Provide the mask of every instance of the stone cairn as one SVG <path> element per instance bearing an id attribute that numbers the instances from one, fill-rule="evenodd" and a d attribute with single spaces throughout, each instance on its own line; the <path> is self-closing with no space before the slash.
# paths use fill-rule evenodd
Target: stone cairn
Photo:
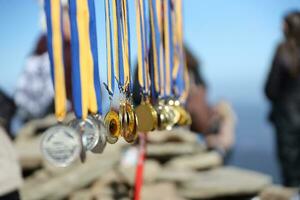
<path id="1" fill-rule="evenodd" d="M 247 197 L 252 197 L 256 195 L 271 184 L 271 177 L 262 174 L 234 167 L 226 167 L 222 166 L 222 159 L 217 152 L 207 151 L 205 145 L 197 140 L 197 135 L 181 128 L 166 132 L 155 132 L 148 134 L 147 151 L 144 172 L 144 182 L 141 195 L 141 200 L 161 200 L 206 199 L 243 199 Z M 40 145 L 41 133 L 46 129 L 57 122 L 53 115 L 46 118 L 32 121 L 23 127 L 15 141 L 15 145 L 19 156 L 23 171 L 27 173 L 21 192 L 22 200 L 57 199 L 84 200 L 123 200 L 132 199 L 135 174 L 135 158 L 132 162 L 126 161 L 136 157 L 127 154 L 139 151 L 136 145 L 129 145 L 121 139 L 116 145 L 110 145 L 108 144 L 103 154 L 88 154 L 86 162 L 83 164 L 79 161 L 68 167 L 64 168 L 57 168 L 50 165 L 43 160 L 40 149 Z"/>

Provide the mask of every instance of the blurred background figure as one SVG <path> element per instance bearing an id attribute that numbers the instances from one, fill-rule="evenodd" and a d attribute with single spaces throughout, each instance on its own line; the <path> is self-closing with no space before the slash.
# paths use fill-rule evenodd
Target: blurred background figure
<path id="1" fill-rule="evenodd" d="M 300 11 L 295 11 L 290 13 L 284 18 L 283 25 L 283 29 L 285 37 L 283 41 L 278 45 L 268 77 L 265 89 L 266 95 L 272 106 L 269 118 L 275 128 L 276 132 L 277 155 L 280 162 L 283 179 L 283 183 L 287 186 L 300 186 Z"/>
<path id="2" fill-rule="evenodd" d="M 189 71 L 190 87 L 189 95 L 187 101 L 187 109 L 191 115 L 192 121 L 191 130 L 204 136 L 207 145 L 209 149 L 219 152 L 226 161 L 229 154 L 232 148 L 234 143 L 235 133 L 235 115 L 229 103 L 225 101 L 220 101 L 215 105 L 210 105 L 207 100 L 208 87 L 203 76 L 201 72 L 201 68 L 200 64 L 198 60 L 188 48 L 185 48 L 188 71 Z"/>
<path id="3" fill-rule="evenodd" d="M 0 199 L 7 200 L 15 200 L 19 199 L 19 194 L 18 190 L 21 186 L 22 182 L 21 170 L 17 156 L 10 137 L 9 131 L 10 123 L 11 119 L 14 114 L 16 108 L 14 103 L 12 99 L 10 99 L 0 88 L 0 173 Z"/>

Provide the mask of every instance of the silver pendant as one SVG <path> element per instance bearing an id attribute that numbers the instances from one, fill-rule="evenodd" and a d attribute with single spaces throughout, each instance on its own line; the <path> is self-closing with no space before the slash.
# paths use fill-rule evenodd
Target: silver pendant
<path id="1" fill-rule="evenodd" d="M 50 163 L 56 166 L 65 167 L 69 165 L 77 159 L 82 149 L 81 143 L 81 139 L 75 130 L 67 126 L 61 125 L 57 125 L 46 130 L 44 134 L 41 141 L 41 147 L 42 153 L 45 159 Z"/>
<path id="2" fill-rule="evenodd" d="M 99 137 L 97 145 L 91 150 L 94 153 L 102 153 L 106 146 L 107 140 L 107 138 L 108 132 L 100 115 L 98 114 L 97 114 L 93 116 L 93 117 L 97 123 L 98 128 L 99 132 Z"/>

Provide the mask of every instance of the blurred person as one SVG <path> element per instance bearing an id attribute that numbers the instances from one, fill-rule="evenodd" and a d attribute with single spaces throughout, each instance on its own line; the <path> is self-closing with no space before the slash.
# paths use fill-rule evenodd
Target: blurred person
<path id="1" fill-rule="evenodd" d="M 10 121 L 15 111 L 15 105 L 12 99 L 10 99 L 0 88 L 0 173 L 0 200 L 15 200 L 19 199 L 19 193 L 18 191 L 22 183 L 21 169 L 20 168 L 19 161 L 12 143 L 11 138 L 9 138 L 10 134 L 8 133 L 10 125 Z"/>
<path id="2" fill-rule="evenodd" d="M 189 95 L 187 99 L 186 106 L 188 112 L 190 113 L 192 118 L 191 131 L 201 134 L 204 138 L 206 142 L 207 147 L 211 150 L 217 151 L 223 157 L 225 162 L 227 161 L 234 143 L 235 135 L 235 115 L 229 103 L 225 101 L 220 101 L 217 105 L 213 106 L 209 105 L 207 101 L 207 85 L 200 71 L 200 65 L 197 59 L 188 48 L 185 48 L 186 60 L 189 73 L 190 84 Z M 134 92 L 133 96 L 135 105 L 139 104 L 141 100 L 140 89 L 137 76 L 137 69 L 136 67 L 134 87 Z"/>
<path id="3" fill-rule="evenodd" d="M 21 121 L 21 124 L 30 120 L 30 119 L 43 117 L 50 113 L 54 113 L 54 91 L 51 77 L 50 64 L 49 58 L 47 50 L 47 37 L 44 31 L 40 36 L 36 44 L 32 53 L 27 59 L 22 73 L 19 78 L 14 96 L 14 99 L 17 106 L 17 113 L 18 121 Z M 63 15 L 64 38 L 63 45 L 64 49 L 63 50 L 64 56 L 65 74 L 66 78 L 65 79 L 67 95 L 67 99 L 71 100 L 71 92 L 72 88 L 71 81 L 71 55 L 70 32 L 70 24 L 69 20 L 67 3 L 63 3 L 64 10 Z"/>
<path id="4" fill-rule="evenodd" d="M 278 45 L 267 80 L 265 87 L 265 93 L 271 104 L 271 110 L 269 118 L 275 128 L 276 132 L 277 155 L 281 165 L 281 170 L 283 178 L 283 184 L 287 186 L 293 186 L 300 187 L 300 11 L 295 11 L 290 13 L 285 17 L 283 22 L 284 40 Z"/>
<path id="5" fill-rule="evenodd" d="M 13 100 L 0 88 L 0 123 L 1 127 L 3 127 L 8 134 L 9 132 L 9 136 L 13 139 L 12 133 L 11 135 L 10 133 L 11 120 L 15 114 L 16 106 Z"/>
<path id="6" fill-rule="evenodd" d="M 210 150 L 214 150 L 221 154 L 225 162 L 227 161 L 234 143 L 235 137 L 235 114 L 231 107 L 229 103 L 223 100 L 218 102 L 217 104 L 213 106 L 208 103 L 207 98 L 207 94 L 208 88 L 206 83 L 200 70 L 201 66 L 198 60 L 192 53 L 188 48 L 185 48 L 187 67 L 189 72 L 190 86 L 189 95 L 187 99 L 187 111 L 191 114 L 192 120 L 191 130 L 204 136 L 206 144 Z"/>

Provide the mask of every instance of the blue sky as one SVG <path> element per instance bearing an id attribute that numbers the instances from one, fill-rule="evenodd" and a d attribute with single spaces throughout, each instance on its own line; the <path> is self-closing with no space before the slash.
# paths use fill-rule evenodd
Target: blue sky
<path id="1" fill-rule="evenodd" d="M 224 98 L 236 102 L 261 102 L 263 99 L 262 89 L 265 77 L 267 72 L 276 46 L 282 37 L 281 28 L 281 19 L 288 10 L 300 9 L 300 4 L 298 0 L 226 0 L 184 0 L 184 29 L 185 40 L 188 45 L 202 61 L 202 66 L 205 77 L 209 84 L 211 99 Z M 18 76 L 21 72 L 25 59 L 30 53 L 34 43 L 40 33 L 39 20 L 39 7 L 36 0 L 0 0 L 0 22 L 1 26 L 0 37 L 0 87 L 4 88 L 9 94 L 12 94 Z M 104 19 L 103 0 L 97 0 L 97 9 L 99 53 L 100 62 L 102 67 L 105 67 Z M 134 1 L 130 1 L 132 46 L 133 47 L 132 56 L 133 60 L 136 55 Z M 105 69 L 101 74 L 105 80 Z"/>

